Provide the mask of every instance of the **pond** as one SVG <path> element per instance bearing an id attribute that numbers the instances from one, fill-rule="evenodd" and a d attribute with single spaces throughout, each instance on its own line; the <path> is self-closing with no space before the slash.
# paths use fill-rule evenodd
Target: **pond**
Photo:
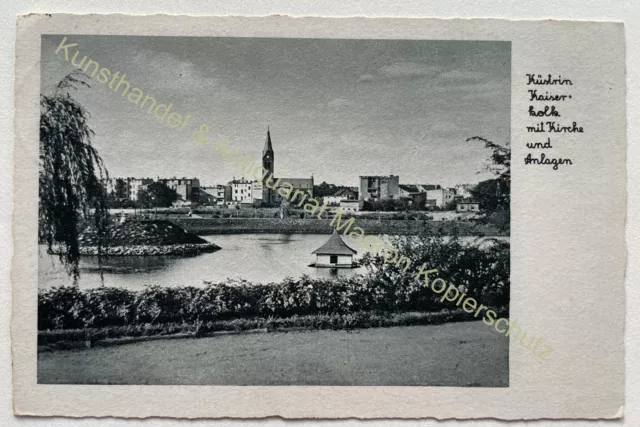
<path id="1" fill-rule="evenodd" d="M 82 289 L 93 288 L 103 285 L 138 290 L 147 285 L 176 286 L 203 286 L 203 281 L 223 281 L 228 278 L 245 279 L 251 282 L 264 283 L 279 281 L 289 276 L 296 278 L 304 274 L 318 278 L 329 278 L 339 276 L 346 276 L 366 272 L 363 267 L 351 269 L 321 268 L 308 267 L 315 261 L 315 255 L 310 254 L 328 240 L 329 234 L 237 234 L 229 235 L 201 236 L 206 240 L 214 242 L 222 248 L 218 251 L 187 258 L 171 256 L 131 257 L 110 257 L 105 263 L 103 259 L 103 281 L 101 280 L 97 257 L 86 256 L 81 258 L 80 265 L 81 277 L 78 284 Z M 43 289 L 55 286 L 71 285 L 72 283 L 56 257 L 48 256 L 41 247 L 39 262 L 39 288 Z M 364 253 L 357 245 L 350 245 L 358 251 L 356 260 Z"/>

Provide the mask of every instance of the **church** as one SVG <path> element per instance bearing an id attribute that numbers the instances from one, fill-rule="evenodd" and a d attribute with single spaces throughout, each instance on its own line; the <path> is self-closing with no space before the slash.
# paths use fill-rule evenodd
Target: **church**
<path id="1" fill-rule="evenodd" d="M 310 178 L 275 178 L 275 157 L 269 128 L 268 127 L 265 143 L 262 154 L 262 167 L 266 172 L 267 185 L 260 181 L 253 182 L 253 195 L 254 203 L 264 207 L 275 207 L 280 206 L 283 197 L 278 193 L 278 189 L 282 187 L 285 183 L 289 183 L 293 189 L 292 193 L 298 192 L 309 194 L 308 198 L 313 198 L 313 192 L 314 180 L 312 175 Z M 300 201 L 298 200 L 290 200 L 292 206 Z"/>

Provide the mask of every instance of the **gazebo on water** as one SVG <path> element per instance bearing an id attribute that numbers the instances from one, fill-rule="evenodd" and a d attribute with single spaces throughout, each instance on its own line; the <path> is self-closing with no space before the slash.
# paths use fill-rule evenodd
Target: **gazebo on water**
<path id="1" fill-rule="evenodd" d="M 332 234 L 328 241 L 319 248 L 312 252 L 312 254 L 316 254 L 316 263 L 310 265 L 314 267 L 327 267 L 348 268 L 352 268 L 356 266 L 353 260 L 353 255 L 357 254 L 357 251 L 348 246 L 341 238 L 336 229 L 334 229 Z"/>

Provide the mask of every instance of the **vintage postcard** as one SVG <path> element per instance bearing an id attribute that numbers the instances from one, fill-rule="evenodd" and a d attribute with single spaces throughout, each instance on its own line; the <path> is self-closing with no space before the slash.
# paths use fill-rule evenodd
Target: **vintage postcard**
<path id="1" fill-rule="evenodd" d="M 16 50 L 16 109 L 13 319 L 14 408 L 17 415 L 60 416 L 290 418 L 620 418 L 623 414 L 623 349 L 626 182 L 624 27 L 620 23 L 484 20 L 84 15 L 19 16 Z"/>

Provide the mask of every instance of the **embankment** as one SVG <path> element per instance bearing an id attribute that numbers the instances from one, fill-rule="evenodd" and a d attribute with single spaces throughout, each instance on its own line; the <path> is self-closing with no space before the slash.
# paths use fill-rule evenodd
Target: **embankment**
<path id="1" fill-rule="evenodd" d="M 221 249 L 216 244 L 209 242 L 195 234 L 186 230 L 179 225 L 166 220 L 128 220 L 123 223 L 115 223 L 109 226 L 106 235 L 100 246 L 100 254 L 108 256 L 161 256 L 165 255 L 192 256 L 207 252 L 211 252 Z M 79 239 L 79 251 L 81 255 L 99 255 L 99 245 L 100 237 L 95 228 L 89 227 L 83 231 Z M 58 253 L 63 248 L 54 248 L 53 253 Z"/>
<path id="2" fill-rule="evenodd" d="M 287 218 L 182 218 L 170 220 L 192 233 L 202 235 L 260 233 L 287 234 L 330 234 L 337 223 L 332 226 L 330 220 Z M 456 228 L 459 236 L 495 236 L 508 235 L 489 225 L 481 225 L 473 222 L 441 221 L 391 220 L 360 219 L 356 218 L 353 225 L 363 228 L 366 234 L 409 235 L 415 235 L 423 233 L 437 233 L 452 234 Z M 342 223 L 346 222 L 343 217 Z"/>
<path id="3" fill-rule="evenodd" d="M 213 252 L 221 248 L 213 243 L 200 243 L 198 244 L 151 245 L 106 246 L 101 248 L 101 254 L 107 256 L 165 256 L 169 255 L 176 256 L 183 256 L 185 257 L 198 255 L 204 253 Z M 81 246 L 79 249 L 81 255 L 90 256 L 97 256 L 99 253 L 98 246 Z"/>

